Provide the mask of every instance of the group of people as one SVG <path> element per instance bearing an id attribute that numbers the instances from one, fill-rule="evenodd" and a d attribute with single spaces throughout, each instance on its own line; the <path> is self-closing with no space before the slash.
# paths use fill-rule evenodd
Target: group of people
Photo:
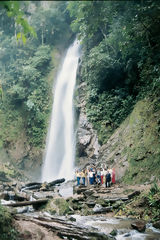
<path id="1" fill-rule="evenodd" d="M 77 187 L 78 186 L 81 184 L 85 186 L 87 185 L 91 185 L 95 184 L 102 185 L 108 187 L 110 187 L 112 183 L 115 183 L 115 169 L 103 168 L 94 168 L 90 167 L 82 170 L 76 170 Z"/>

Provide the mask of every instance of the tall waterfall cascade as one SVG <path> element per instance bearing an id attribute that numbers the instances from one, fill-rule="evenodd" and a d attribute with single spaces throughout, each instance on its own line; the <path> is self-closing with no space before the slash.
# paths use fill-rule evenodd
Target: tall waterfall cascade
<path id="1" fill-rule="evenodd" d="M 57 77 L 56 84 L 54 88 L 54 98 L 51 119 L 50 126 L 47 139 L 46 148 L 46 154 L 43 165 L 42 172 L 42 181 L 50 182 L 58 178 L 64 178 L 68 180 L 73 178 L 74 170 L 75 146 L 74 121 L 73 100 L 75 84 L 76 84 L 76 74 L 78 65 L 79 53 L 79 44 L 76 39 L 73 44 L 69 47 L 63 62 L 61 69 Z"/>

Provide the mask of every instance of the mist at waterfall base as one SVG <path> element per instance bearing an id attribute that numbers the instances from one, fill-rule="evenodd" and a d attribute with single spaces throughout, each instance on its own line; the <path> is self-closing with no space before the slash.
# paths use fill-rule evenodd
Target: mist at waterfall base
<path id="1" fill-rule="evenodd" d="M 51 119 L 49 131 L 47 139 L 46 150 L 46 154 L 42 169 L 42 182 L 49 182 L 59 178 L 64 178 L 67 180 L 73 179 L 74 169 L 75 147 L 74 120 L 73 101 L 75 83 L 76 85 L 76 74 L 78 65 L 79 53 L 79 44 L 76 39 L 73 44 L 68 48 L 65 58 L 59 73 L 57 77 L 56 84 L 54 88 L 54 98 Z"/>

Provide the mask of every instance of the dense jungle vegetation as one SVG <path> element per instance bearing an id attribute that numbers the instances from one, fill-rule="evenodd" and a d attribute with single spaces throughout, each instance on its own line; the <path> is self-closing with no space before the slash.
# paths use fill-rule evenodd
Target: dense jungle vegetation
<path id="1" fill-rule="evenodd" d="M 6 148 L 16 140 L 18 133 L 24 129 L 26 129 L 27 140 L 31 146 L 41 148 L 45 141 L 52 96 L 51 90 L 52 88 L 52 79 L 48 80 L 48 74 L 54 67 L 54 52 L 58 51 L 61 52 L 68 46 L 72 33 L 69 26 L 70 24 L 70 18 L 68 12 L 66 10 L 67 2 L 50 2 L 50 4 L 35 1 L 29 2 L 22 1 L 20 5 L 18 2 L 9 2 L 5 1 L 1 3 L 0 16 L 0 94 L 0 146 Z"/>
<path id="2" fill-rule="evenodd" d="M 79 82 L 87 82 L 86 111 L 89 120 L 98 132 L 99 143 L 104 144 L 115 130 L 132 111 L 136 103 L 140 100 L 148 97 L 150 102 L 154 102 L 154 113 L 158 112 L 160 108 L 159 100 L 160 80 L 159 54 L 160 46 L 160 36 L 159 32 L 160 14 L 160 5 L 159 1 L 149 1 L 57 1 L 49 2 L 41 1 L 19 2 L 12 2 L 2 1 L 0 5 L 0 97 L 0 148 L 8 150 L 12 145 L 13 149 L 17 138 L 23 138 L 24 144 L 32 153 L 32 148 L 42 149 L 43 151 L 45 142 L 52 101 L 52 94 L 53 72 L 57 70 L 58 53 L 62 55 L 65 50 L 77 35 L 80 40 L 83 49 L 81 59 Z M 25 155 L 23 161 L 31 156 Z M 158 137 L 160 127 L 156 129 Z"/>
<path id="3" fill-rule="evenodd" d="M 72 17 L 72 30 L 76 32 L 82 41 L 83 47 L 83 52 L 81 68 L 81 79 L 87 82 L 87 116 L 97 130 L 98 130 L 99 140 L 101 144 L 105 143 L 109 137 L 113 132 L 127 116 L 132 110 L 135 103 L 139 100 L 149 96 L 153 99 L 158 95 L 160 88 L 160 69 L 159 64 L 160 56 L 159 52 L 160 48 L 160 36 L 159 32 L 160 16 L 160 1 L 84 1 L 80 2 L 76 1 L 74 2 L 69 2 L 68 8 Z M 155 111 L 159 110 L 159 100 L 155 104 Z"/>
<path id="4" fill-rule="evenodd" d="M 49 2 L 41 1 L 0 1 L 0 8 L 0 154 L 2 159 L 1 149 L 8 149 L 15 144 L 18 138 L 22 139 L 28 147 L 27 152 L 33 148 L 43 150 L 46 137 L 52 102 L 52 94 L 53 74 L 57 69 L 57 63 L 65 50 L 77 35 L 81 42 L 83 48 L 81 59 L 79 82 L 87 82 L 86 111 L 89 120 L 97 131 L 100 144 L 104 144 L 131 112 L 138 101 L 147 98 L 146 103 L 152 102 L 149 106 L 153 107 L 152 111 L 159 114 L 160 108 L 160 100 L 159 96 L 160 90 L 160 36 L 159 32 L 160 20 L 160 1 L 153 0 L 139 1 L 132 1 L 53 1 Z M 157 137 L 155 148 L 155 155 L 147 149 L 143 148 L 144 142 L 139 147 L 139 134 L 133 150 L 127 147 L 123 150 L 130 156 L 136 147 L 136 160 L 132 157 L 133 163 L 124 179 L 128 183 L 132 183 L 135 176 L 137 181 L 147 181 L 154 172 L 159 177 L 159 154 L 158 150 L 160 131 L 160 119 L 157 124 L 152 126 L 151 134 L 146 137 L 148 148 L 153 131 Z M 1 230 L 1 239 L 17 239 L 17 234 L 13 228 L 6 229 L 7 224 L 12 225 L 11 215 L 5 209 L 0 206 Z M 153 207 L 155 213 L 153 217 L 159 219 L 159 201 L 159 189 L 154 192 L 154 188 L 147 196 L 143 196 L 143 203 Z M 141 178 L 137 178 L 140 168 L 143 168 Z M 138 157 L 146 161 L 136 163 Z M 121 210 L 128 212 L 130 209 L 125 208 Z M 143 102 L 141 109 L 146 107 Z M 144 157 L 147 152 L 149 157 Z M 131 128 L 133 135 L 135 130 Z M 144 119 L 144 124 L 148 124 Z M 11 175 L 16 175 L 14 171 Z M 122 138 L 123 142 L 127 139 Z"/>

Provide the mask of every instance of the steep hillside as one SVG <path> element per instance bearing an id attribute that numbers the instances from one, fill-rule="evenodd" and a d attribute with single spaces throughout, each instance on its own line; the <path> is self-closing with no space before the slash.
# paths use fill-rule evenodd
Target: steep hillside
<path id="1" fill-rule="evenodd" d="M 86 87 L 85 83 L 81 83 L 78 88 L 79 94 L 79 105 L 78 105 L 80 113 L 79 122 L 77 144 L 77 165 L 81 166 L 89 163 L 93 163 L 100 166 L 114 167 L 116 171 L 116 179 L 128 183 L 143 183 L 153 181 L 159 179 L 160 171 L 159 167 L 160 161 L 160 123 L 159 119 L 160 113 L 160 106 L 159 97 L 155 95 L 151 95 L 139 101 L 134 105 L 133 110 L 114 132 L 105 144 L 99 145 L 95 140 L 99 140 L 97 133 L 93 126 L 89 121 L 86 114 Z M 104 131 L 108 128 L 108 126 L 103 126 Z"/>
<path id="2" fill-rule="evenodd" d="M 70 2 L 68 7 L 73 20 L 71 25 L 74 31 L 79 34 L 82 45 L 83 52 L 80 70 L 80 79 L 85 85 L 85 107 L 80 110 L 84 112 L 87 118 L 88 124 L 86 128 L 92 124 L 92 132 L 97 133 L 99 143 L 101 146 L 98 158 L 88 155 L 87 161 L 91 160 L 100 165 L 103 163 L 116 168 L 117 179 L 120 179 L 128 183 L 154 180 L 155 177 L 159 177 L 159 167 L 160 159 L 159 120 L 160 108 L 159 104 L 160 82 L 159 52 L 160 48 L 160 36 L 159 32 L 160 14 L 160 2 L 156 1 L 145 1 L 141 2 L 135 1 L 85 1 L 79 2 Z M 88 151 L 83 150 L 84 154 Z"/>
<path id="3" fill-rule="evenodd" d="M 132 112 L 114 133 L 109 139 L 106 144 L 103 145 L 100 150 L 99 160 L 103 162 L 108 166 L 115 167 L 116 171 L 117 178 L 127 183 L 142 183 L 155 180 L 156 178 L 159 179 L 160 173 L 159 165 L 160 163 L 160 124 L 159 119 L 160 111 L 159 98 L 148 98 L 137 102 Z M 120 178 L 123 177 L 123 180 Z"/>

